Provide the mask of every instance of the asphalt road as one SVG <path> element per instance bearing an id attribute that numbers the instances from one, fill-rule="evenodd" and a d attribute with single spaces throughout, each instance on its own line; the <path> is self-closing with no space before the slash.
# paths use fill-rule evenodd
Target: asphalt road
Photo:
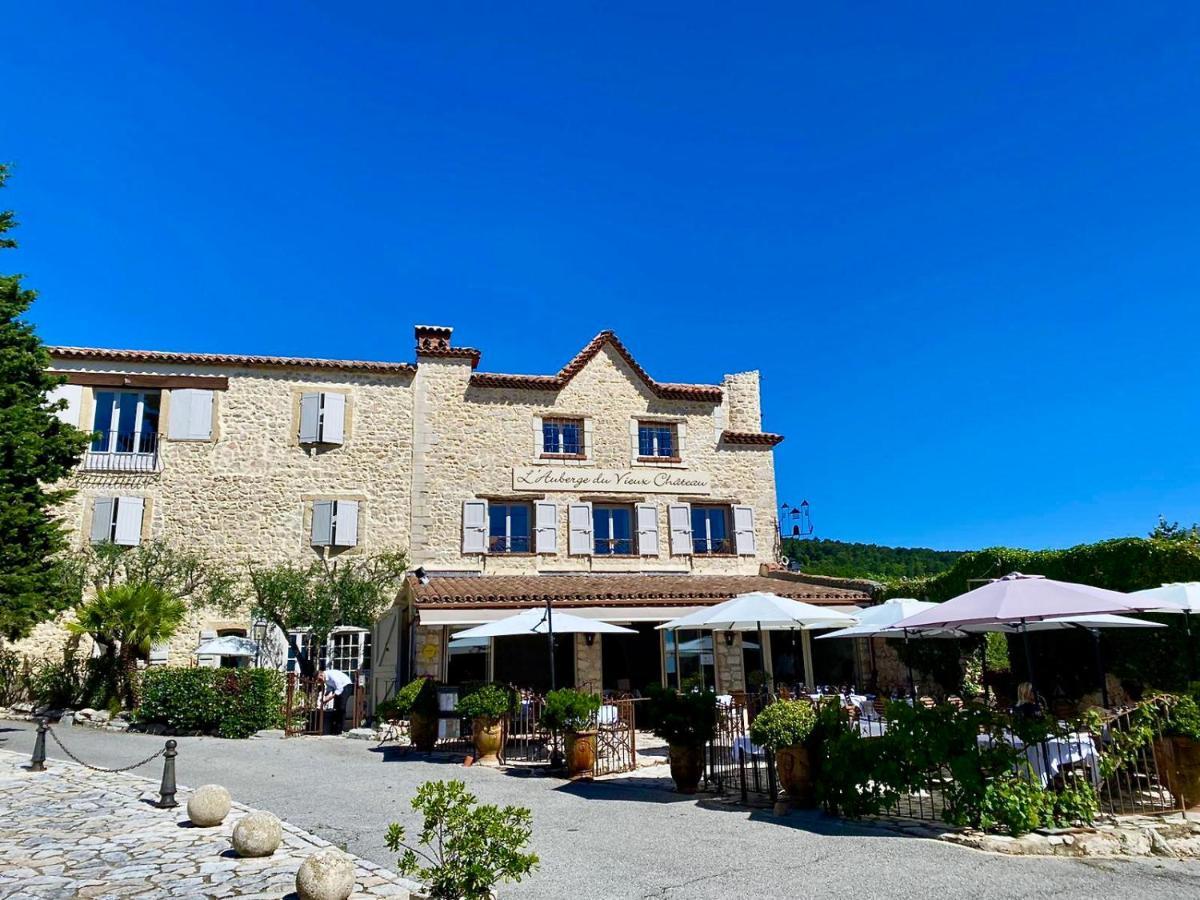
<path id="1" fill-rule="evenodd" d="M 399 821 L 415 832 L 418 823 L 409 804 L 417 785 L 427 780 L 458 778 L 484 802 L 524 804 L 533 810 L 534 846 L 543 863 L 526 882 L 500 886 L 500 898 L 796 898 L 837 897 L 936 900 L 955 898 L 1085 898 L 1200 897 L 1200 862 L 1121 860 L 1088 861 L 1003 857 L 846 823 L 814 813 L 794 813 L 785 817 L 709 805 L 671 793 L 668 780 L 632 779 L 573 785 L 549 778 L 522 776 L 406 757 L 395 751 L 380 752 L 371 743 L 338 738 L 254 739 L 179 738 L 178 780 L 189 787 L 214 782 L 225 785 L 237 801 L 270 811 L 357 854 L 386 865 L 396 862 L 382 842 L 388 822 Z M 134 762 L 162 745 L 163 738 L 64 726 L 55 729 L 66 746 L 87 762 L 112 767 Z M 28 723 L 0 722 L 0 748 L 24 752 L 32 750 L 33 728 Z M 161 760 L 135 772 L 158 780 Z M 64 760 L 63 752 L 50 741 L 47 756 Z"/>

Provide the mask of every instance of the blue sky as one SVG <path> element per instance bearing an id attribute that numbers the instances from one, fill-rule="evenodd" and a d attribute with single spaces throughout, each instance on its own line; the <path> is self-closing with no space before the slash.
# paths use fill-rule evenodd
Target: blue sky
<path id="1" fill-rule="evenodd" d="M 393 4 L 18 4 L 5 10 L 5 86 L 0 103 L 0 156 L 16 166 L 2 205 L 18 210 L 22 248 L 0 260 L 42 295 L 33 316 L 48 342 L 124 347 L 411 359 L 413 322 L 451 323 L 491 371 L 553 372 L 599 329 L 613 328 L 657 379 L 714 382 L 726 371 L 762 369 L 766 427 L 788 436 L 777 452 L 779 501 L 810 500 L 819 536 L 933 547 L 1054 546 L 1150 530 L 1156 518 L 1200 520 L 1196 367 L 1200 231 L 1200 13 L 1191 4 L 1008 4 L 986 11 L 973 4 L 647 4 L 443 5 L 437 14 Z"/>

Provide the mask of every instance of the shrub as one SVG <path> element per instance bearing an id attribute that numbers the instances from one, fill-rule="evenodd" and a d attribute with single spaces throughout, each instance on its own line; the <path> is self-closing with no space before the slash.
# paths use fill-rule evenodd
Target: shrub
<path id="1" fill-rule="evenodd" d="M 1023 834 L 1050 823 L 1053 815 L 1053 803 L 1046 791 L 1028 779 L 1015 775 L 1006 775 L 990 781 L 984 790 L 980 807 L 979 826 L 986 831 L 1004 830 L 1013 836 Z"/>
<path id="2" fill-rule="evenodd" d="M 1185 737 L 1200 742 L 1200 706 L 1192 696 L 1182 695 L 1173 698 L 1169 713 L 1163 727 L 1163 735 Z"/>
<path id="3" fill-rule="evenodd" d="M 24 684 L 23 686 L 21 659 L 17 653 L 4 647 L 0 647 L 0 706 L 6 707 L 20 700 L 24 695 Z"/>
<path id="4" fill-rule="evenodd" d="M 712 740 L 716 734 L 717 719 L 716 696 L 712 691 L 692 692 L 681 694 L 669 689 L 651 688 L 650 696 L 651 718 L 653 722 L 653 733 L 675 746 L 700 746 Z"/>
<path id="5" fill-rule="evenodd" d="M 485 684 L 458 700 L 456 711 L 464 717 L 498 719 L 503 717 L 512 711 L 514 702 L 513 695 L 509 689 L 495 684 Z"/>
<path id="6" fill-rule="evenodd" d="M 801 745 L 810 737 L 816 724 L 816 714 L 810 704 L 802 700 L 781 700 L 769 705 L 759 713 L 750 726 L 750 736 L 753 743 L 773 752 L 781 748 Z"/>
<path id="7" fill-rule="evenodd" d="M 35 707 L 74 708 L 83 700 L 86 674 L 84 667 L 79 665 L 72 654 L 67 653 L 62 660 L 41 660 L 32 664 L 26 679 L 26 689 L 29 700 Z"/>
<path id="8" fill-rule="evenodd" d="M 484 900 L 491 897 L 493 887 L 501 880 L 519 881 L 536 867 L 539 861 L 535 854 L 524 852 L 532 832 L 530 810 L 514 806 L 477 805 L 476 797 L 467 791 L 462 781 L 422 783 L 412 803 L 413 808 L 423 814 L 423 826 L 417 842 L 427 850 L 406 844 L 404 827 L 394 823 L 389 826 L 385 841 L 390 851 L 403 852 L 398 865 L 403 875 L 419 877 L 433 900 Z"/>
<path id="9" fill-rule="evenodd" d="M 557 733 L 566 733 L 586 730 L 592 725 L 593 719 L 600 706 L 600 698 L 596 695 L 570 688 L 564 688 L 547 693 L 539 721 L 543 727 Z"/>
<path id="10" fill-rule="evenodd" d="M 282 727 L 283 675 L 275 670 L 260 669 L 158 668 L 144 672 L 141 703 L 135 712 L 136 721 L 143 724 L 161 724 L 177 732 L 198 732 L 232 738 L 245 738 L 262 729 Z"/>

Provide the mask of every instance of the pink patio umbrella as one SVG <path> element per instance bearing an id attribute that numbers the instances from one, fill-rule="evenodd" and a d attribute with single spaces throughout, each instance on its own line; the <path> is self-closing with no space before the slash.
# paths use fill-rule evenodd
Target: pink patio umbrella
<path id="1" fill-rule="evenodd" d="M 1028 664 L 1031 684 L 1035 683 L 1029 646 L 1028 624 L 1054 618 L 1142 612 L 1163 607 L 1161 600 L 1143 599 L 1111 590 L 1015 572 L 897 622 L 893 627 L 910 632 L 943 629 L 959 629 L 969 626 L 1017 626 L 1021 632 Z"/>

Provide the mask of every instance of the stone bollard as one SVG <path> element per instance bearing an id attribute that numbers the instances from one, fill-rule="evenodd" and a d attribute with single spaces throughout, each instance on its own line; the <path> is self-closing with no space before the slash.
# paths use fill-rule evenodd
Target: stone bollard
<path id="1" fill-rule="evenodd" d="M 29 769 L 34 772 L 40 772 L 45 771 L 46 747 L 46 733 L 48 729 L 47 721 L 44 717 L 38 719 L 37 731 Z"/>
<path id="2" fill-rule="evenodd" d="M 353 860 L 347 855 L 334 848 L 327 848 L 318 851 L 307 857 L 301 865 L 296 877 L 296 887 L 300 900 L 347 900 L 355 888 L 355 868 Z"/>
<path id="3" fill-rule="evenodd" d="M 198 787 L 189 799 L 186 807 L 189 820 L 197 827 L 213 827 L 221 824 L 231 809 L 231 798 L 229 792 L 221 785 L 209 784 Z"/>
<path id="4" fill-rule="evenodd" d="M 271 856 L 279 846 L 282 839 L 282 830 L 280 820 L 271 813 L 259 811 L 245 815 L 235 825 L 231 840 L 234 851 L 241 857 L 247 858 Z"/>
<path id="5" fill-rule="evenodd" d="M 177 741 L 168 739 L 165 744 L 163 773 L 160 788 L 160 800 L 155 804 L 159 809 L 176 808 L 178 804 L 175 798 L 176 792 L 175 760 L 177 755 Z"/>

